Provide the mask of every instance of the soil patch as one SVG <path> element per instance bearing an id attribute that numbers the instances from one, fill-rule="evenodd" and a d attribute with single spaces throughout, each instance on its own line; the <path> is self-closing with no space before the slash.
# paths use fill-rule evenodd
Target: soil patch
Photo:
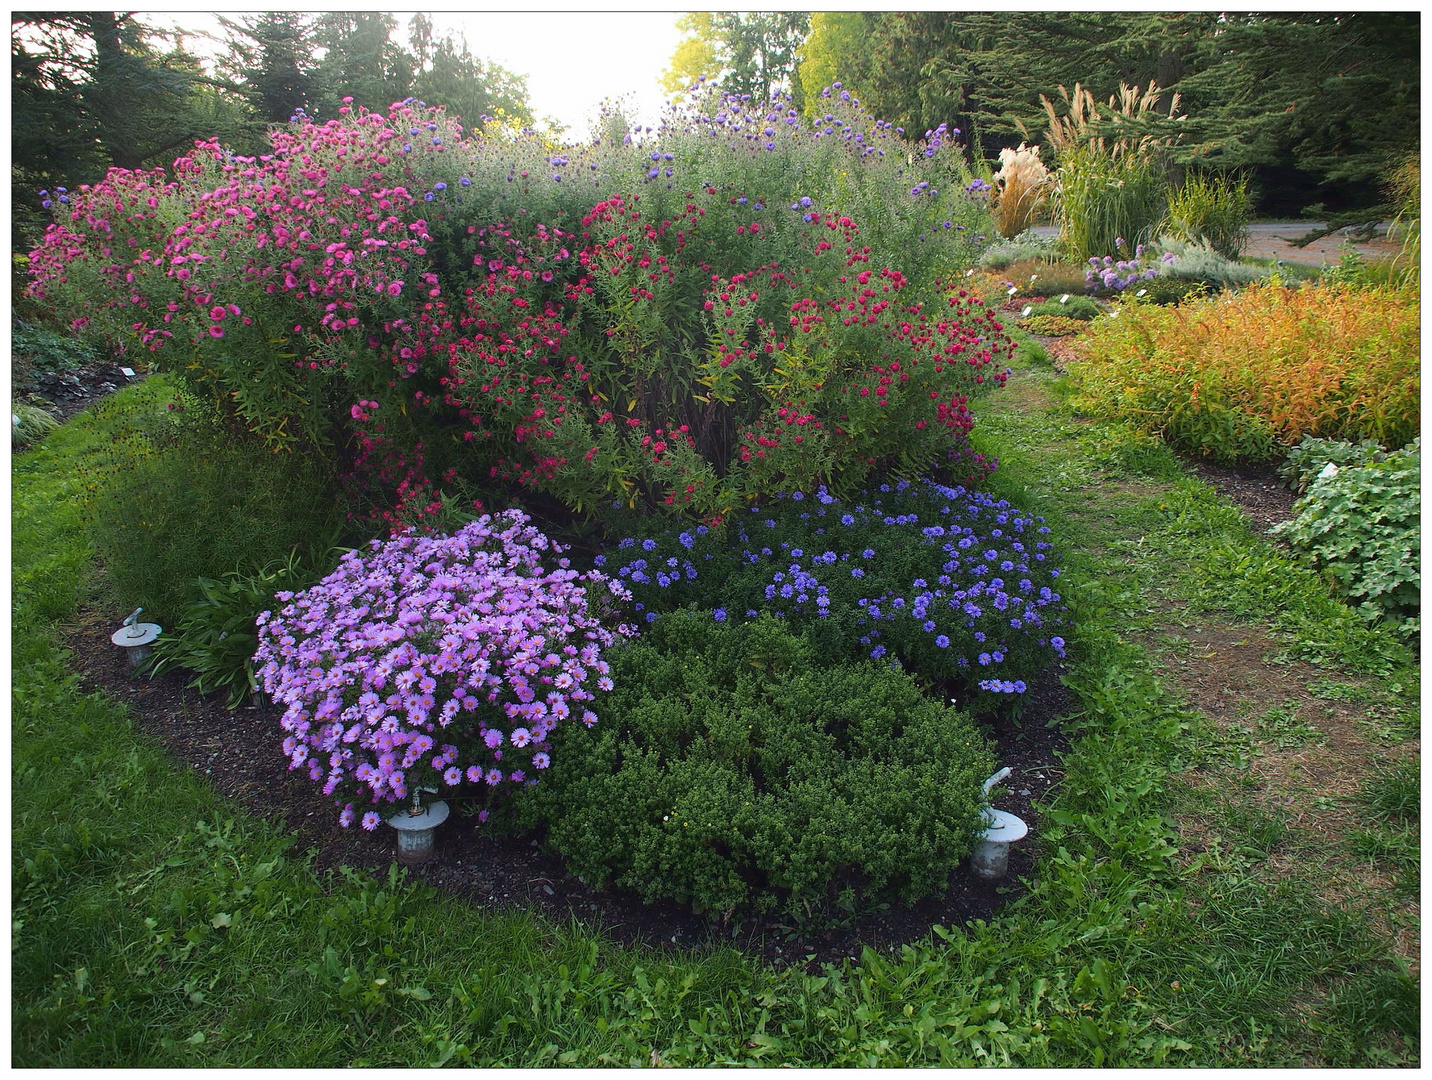
<path id="1" fill-rule="evenodd" d="M 1293 505 L 1298 496 L 1283 485 L 1278 473 L 1278 463 L 1250 464 L 1223 466 L 1185 456 L 1185 463 L 1203 480 L 1239 507 L 1256 533 L 1265 534 L 1275 525 L 1293 518 Z"/>
<path id="2" fill-rule="evenodd" d="M 1032 838 L 1011 848 L 1008 878 L 994 883 L 977 880 L 965 864 L 953 874 L 947 891 L 912 905 L 893 904 L 830 924 L 796 926 L 776 917 L 755 917 L 733 927 L 714 923 L 674 903 L 643 904 L 635 895 L 592 888 L 567 873 L 561 860 L 542 852 L 535 837 L 496 837 L 457 813 L 439 830 L 436 857 L 412 872 L 414 877 L 482 907 L 535 909 L 558 921 L 573 917 L 623 943 L 673 949 L 705 949 L 732 944 L 773 964 L 835 962 L 860 955 L 863 945 L 889 950 L 927 937 L 933 925 L 958 926 L 994 916 L 1008 901 L 1024 893 L 1033 870 L 1042 805 L 1062 778 L 1061 756 L 1069 740 L 1049 722 L 1073 709 L 1073 697 L 1058 679 L 1062 667 L 1049 669 L 1030 687 L 1021 721 L 991 726 L 998 764 L 1014 769 L 997 804 L 1031 824 Z M 230 712 L 221 695 L 204 696 L 187 687 L 188 674 L 174 670 L 155 677 L 136 674 L 108 637 L 119 621 L 113 612 L 85 608 L 65 634 L 86 690 L 101 690 L 130 705 L 135 728 L 161 742 L 176 763 L 201 773 L 223 794 L 257 817 L 284 821 L 296 836 L 299 850 L 315 849 L 315 868 L 326 871 L 342 864 L 384 875 L 395 856 L 395 835 L 384 825 L 375 833 L 338 827 L 336 808 L 305 776 L 289 770 L 281 750 L 280 710 L 262 700 Z"/>
<path id="3" fill-rule="evenodd" d="M 14 397 L 43 409 L 62 424 L 87 409 L 101 399 L 127 385 L 141 381 L 146 377 L 146 373 L 135 371 L 134 375 L 126 375 L 122 364 L 108 360 L 61 372 L 54 372 L 36 369 L 26 371 L 14 370 L 15 382 L 11 389 Z"/>

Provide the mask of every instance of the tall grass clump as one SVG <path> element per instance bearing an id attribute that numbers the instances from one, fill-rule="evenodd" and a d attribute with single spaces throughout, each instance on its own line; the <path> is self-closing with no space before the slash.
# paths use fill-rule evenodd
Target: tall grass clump
<path id="1" fill-rule="evenodd" d="M 1415 285 L 1420 281 L 1420 159 L 1415 156 L 1407 159 L 1393 172 L 1390 182 L 1391 193 L 1399 208 L 1392 224 L 1392 233 L 1401 237 L 1402 249 L 1393 261 L 1393 268 L 1401 283 Z"/>
<path id="2" fill-rule="evenodd" d="M 1161 435 L 1174 447 L 1222 462 L 1269 460 L 1307 435 L 1354 440 L 1373 439 L 1385 446 L 1398 447 L 1418 436 L 1420 303 L 1415 293 L 1387 287 L 1352 290 L 1326 287 L 1253 284 L 1244 290 L 1171 308 L 1130 302 L 1116 319 L 1095 320 L 1082 359 L 1070 368 L 1082 385 L 1072 401 L 1087 414 L 1126 418 Z"/>
<path id="3" fill-rule="evenodd" d="M 1081 260 L 1110 254 L 1124 247 L 1148 243 L 1166 214 L 1167 188 L 1163 167 L 1146 156 L 1126 155 L 1119 157 L 1084 147 L 1067 152 L 1059 167 L 1058 213 L 1061 226 L 1061 246 L 1072 256 Z"/>
<path id="4" fill-rule="evenodd" d="M 1168 190 L 1165 153 L 1181 136 L 1180 96 L 1175 92 L 1164 109 L 1163 89 L 1152 82 L 1145 88 L 1122 85 L 1102 112 L 1091 92 L 1076 83 L 1073 92 L 1058 88 L 1068 110 L 1062 115 L 1048 98 L 1040 96 L 1048 121 L 1048 141 L 1055 151 L 1057 166 L 1057 217 L 1061 226 L 1061 244 L 1067 255 L 1081 260 L 1113 254 L 1126 244 L 1131 248 L 1150 241 L 1167 212 Z"/>
<path id="5" fill-rule="evenodd" d="M 1190 175 L 1169 198 L 1165 230 L 1174 238 L 1185 241 L 1202 241 L 1227 260 L 1237 260 L 1246 249 L 1248 240 L 1246 227 L 1251 214 L 1251 205 L 1246 177 Z"/>
<path id="6" fill-rule="evenodd" d="M 1001 167 L 992 177 L 994 192 L 989 202 L 997 234 L 1006 239 L 1012 239 L 1025 231 L 1045 204 L 1053 185 L 1053 178 L 1040 158 L 1038 147 L 1030 147 L 1022 142 L 1017 149 L 1003 148 L 999 156 Z"/>

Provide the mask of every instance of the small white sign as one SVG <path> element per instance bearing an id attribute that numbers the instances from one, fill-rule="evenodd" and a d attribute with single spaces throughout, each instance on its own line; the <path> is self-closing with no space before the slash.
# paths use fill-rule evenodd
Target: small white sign
<path id="1" fill-rule="evenodd" d="M 135 371 L 128 367 L 121 367 L 120 370 L 125 377 L 130 378 L 135 377 Z"/>
<path id="2" fill-rule="evenodd" d="M 1146 289 L 1140 289 L 1135 295 L 1138 297 L 1142 297 L 1146 295 L 1147 291 Z"/>
<path id="3" fill-rule="evenodd" d="M 1059 303 L 1064 304 L 1070 299 L 1070 294 L 1065 294 L 1061 296 Z"/>
<path id="4" fill-rule="evenodd" d="M 1029 316 L 1032 310 L 1032 306 L 1025 306 L 1021 313 L 1021 317 L 1025 317 Z"/>

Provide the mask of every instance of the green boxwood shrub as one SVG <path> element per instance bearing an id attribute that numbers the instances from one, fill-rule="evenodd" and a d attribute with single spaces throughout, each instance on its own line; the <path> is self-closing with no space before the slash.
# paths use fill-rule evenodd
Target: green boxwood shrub
<path id="1" fill-rule="evenodd" d="M 546 845 L 589 883 L 632 889 L 649 902 L 666 897 L 724 916 L 749 908 L 804 913 L 891 895 L 910 900 L 942 889 L 955 865 L 971 850 L 982 803 L 981 783 L 994 767 L 985 739 L 967 715 L 924 695 L 907 675 L 870 661 L 821 668 L 811 643 L 768 615 L 749 623 L 717 622 L 711 612 L 687 609 L 661 618 L 639 640 L 610 657 L 614 687 L 595 729 L 554 730 L 554 764 L 523 809 L 524 824 L 546 826 Z"/>

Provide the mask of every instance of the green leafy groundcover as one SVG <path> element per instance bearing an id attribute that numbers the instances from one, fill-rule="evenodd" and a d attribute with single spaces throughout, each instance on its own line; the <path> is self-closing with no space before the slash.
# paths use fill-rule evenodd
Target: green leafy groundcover
<path id="1" fill-rule="evenodd" d="M 651 624 L 640 640 L 612 655 L 614 690 L 603 706 L 604 721 L 593 731 L 559 726 L 554 742 L 556 761 L 526 808 L 529 822 L 547 824 L 549 845 L 566 857 L 569 869 L 602 886 L 613 883 L 651 900 L 668 897 L 725 915 L 743 907 L 801 909 L 843 896 L 847 908 L 857 894 L 897 894 L 908 900 L 940 889 L 972 845 L 980 810 L 980 783 L 995 767 L 984 738 L 968 716 L 921 693 L 909 676 L 872 661 L 825 666 L 808 641 L 768 614 L 747 624 L 717 622 L 710 611 L 684 610 Z"/>
<path id="2" fill-rule="evenodd" d="M 1355 444 L 1306 437 L 1284 471 L 1299 474 L 1304 493 L 1294 506 L 1296 517 L 1273 528 L 1272 534 L 1282 537 L 1311 564 L 1326 571 L 1338 588 L 1370 621 L 1386 616 L 1407 624 L 1408 633 L 1417 629 L 1420 604 L 1420 437 L 1401 450 L 1384 452 L 1374 444 Z"/>

